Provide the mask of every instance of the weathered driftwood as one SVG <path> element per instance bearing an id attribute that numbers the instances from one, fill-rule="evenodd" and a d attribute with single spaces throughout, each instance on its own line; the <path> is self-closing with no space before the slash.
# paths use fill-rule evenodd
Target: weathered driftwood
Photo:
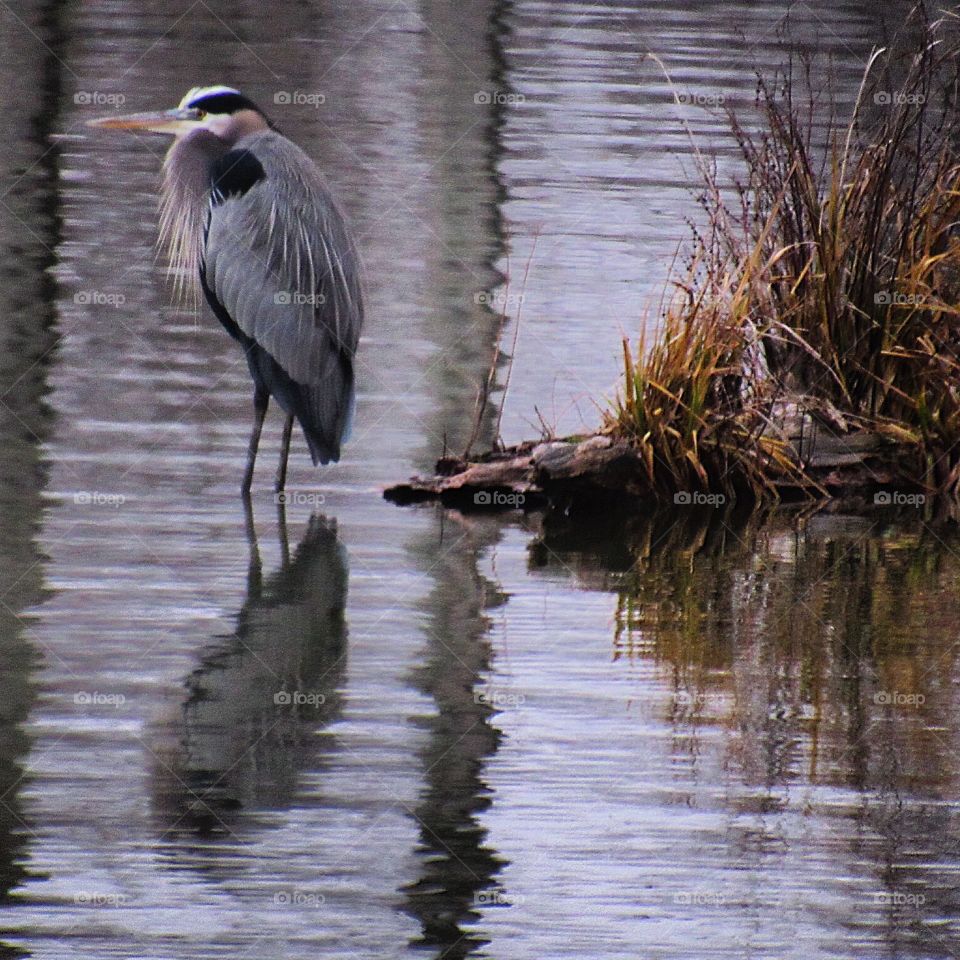
<path id="1" fill-rule="evenodd" d="M 414 477 L 407 483 L 394 486 L 385 491 L 386 499 L 402 504 L 437 499 L 448 505 L 470 508 L 531 508 L 561 496 L 642 496 L 640 459 L 627 443 L 613 441 L 607 436 L 595 436 L 583 441 L 551 441 L 540 443 L 526 443 L 501 451 L 494 451 L 472 462 L 449 458 L 438 462 L 436 475 L 429 477 Z"/>
<path id="2" fill-rule="evenodd" d="M 599 508 L 613 500 L 652 499 L 646 471 L 640 456 L 630 444 L 603 434 L 587 438 L 525 443 L 467 461 L 456 457 L 439 460 L 434 476 L 414 478 L 385 490 L 386 499 L 402 504 L 434 500 L 463 509 L 529 509 L 547 504 Z M 882 489 L 904 489 L 897 479 L 910 473 L 899 468 L 913 457 L 913 444 L 892 440 L 874 431 L 846 429 L 846 424 L 815 420 L 793 404 L 778 411 L 776 435 L 790 444 L 811 481 L 806 490 L 841 498 L 862 498 Z M 784 498 L 794 498 L 805 489 L 794 479 L 785 477 L 776 485 Z"/>

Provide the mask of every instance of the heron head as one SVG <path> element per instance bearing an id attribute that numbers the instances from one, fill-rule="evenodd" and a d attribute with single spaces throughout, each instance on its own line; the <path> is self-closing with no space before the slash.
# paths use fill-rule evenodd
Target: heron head
<path id="1" fill-rule="evenodd" d="M 118 129 L 172 135 L 178 139 L 197 130 L 206 130 L 223 139 L 234 140 L 240 135 L 271 126 L 265 114 L 249 99 L 234 88 L 218 85 L 209 87 L 193 87 L 183 98 L 177 107 L 169 110 L 108 117 L 88 121 L 88 125 L 100 129 Z"/>

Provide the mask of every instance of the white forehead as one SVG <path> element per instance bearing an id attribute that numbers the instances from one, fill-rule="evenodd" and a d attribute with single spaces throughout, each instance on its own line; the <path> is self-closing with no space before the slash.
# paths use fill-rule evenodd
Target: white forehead
<path id="1" fill-rule="evenodd" d="M 185 108 L 193 101 L 200 97 L 204 97 L 221 94 L 238 94 L 239 90 L 223 85 L 216 85 L 207 87 L 194 87 L 184 96 L 179 105 L 180 108 Z"/>

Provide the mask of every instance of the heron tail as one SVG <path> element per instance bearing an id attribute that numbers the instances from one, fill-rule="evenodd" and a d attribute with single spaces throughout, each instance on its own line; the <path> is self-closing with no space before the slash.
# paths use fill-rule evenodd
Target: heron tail
<path id="1" fill-rule="evenodd" d="M 304 426 L 303 431 L 314 466 L 338 462 L 340 457 L 340 442 L 331 442 L 315 433 L 311 432 Z"/>
<path id="2" fill-rule="evenodd" d="M 305 389 L 301 409 L 297 412 L 314 465 L 339 461 L 341 444 L 348 439 L 352 424 L 355 401 L 354 378 L 351 360 L 344 353 L 337 356 L 337 362 L 329 364 L 324 377 L 317 383 Z"/>

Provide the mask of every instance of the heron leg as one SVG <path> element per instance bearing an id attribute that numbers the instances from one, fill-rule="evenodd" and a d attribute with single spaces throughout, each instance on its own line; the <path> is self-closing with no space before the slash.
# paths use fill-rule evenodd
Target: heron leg
<path id="1" fill-rule="evenodd" d="M 249 494 L 253 478 L 255 461 L 264 420 L 269 402 L 269 392 L 256 390 L 254 394 L 254 422 L 249 442 L 247 463 L 240 491 L 244 494 Z"/>
<path id="2" fill-rule="evenodd" d="M 282 437 L 280 458 L 274 486 L 275 492 L 280 492 L 284 490 L 286 480 L 287 464 L 293 428 L 294 418 L 292 414 L 288 414 L 285 420 Z"/>
<path id="3" fill-rule="evenodd" d="M 278 496 L 277 501 L 278 535 L 281 553 L 281 568 L 284 569 L 288 568 L 290 563 L 290 552 L 284 498 Z"/>
<path id="4" fill-rule="evenodd" d="M 252 598 L 259 598 L 261 594 L 262 582 L 262 565 L 250 495 L 246 494 L 243 498 L 246 532 L 250 553 L 248 566 L 247 595 Z"/>

